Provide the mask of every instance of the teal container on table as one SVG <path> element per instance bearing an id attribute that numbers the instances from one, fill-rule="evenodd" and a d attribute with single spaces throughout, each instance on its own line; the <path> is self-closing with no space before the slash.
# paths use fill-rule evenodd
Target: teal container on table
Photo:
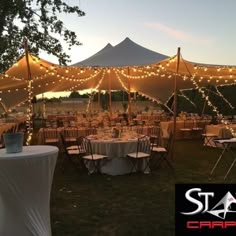
<path id="1" fill-rule="evenodd" d="M 15 153 L 22 152 L 23 146 L 24 134 L 19 132 L 20 133 L 5 133 L 3 134 L 3 138 L 6 150 L 6 153 Z"/>

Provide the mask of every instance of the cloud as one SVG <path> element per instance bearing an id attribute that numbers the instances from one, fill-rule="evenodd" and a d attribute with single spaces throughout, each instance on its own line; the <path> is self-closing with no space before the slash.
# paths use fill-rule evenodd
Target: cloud
<path id="1" fill-rule="evenodd" d="M 173 38 L 184 41 L 188 42 L 197 43 L 209 43 L 210 41 L 209 39 L 198 37 L 200 36 L 195 36 L 190 34 L 183 31 L 177 30 L 161 23 L 155 22 L 147 22 L 143 24 L 149 28 L 151 28 L 157 30 L 158 30 L 167 34 Z"/>

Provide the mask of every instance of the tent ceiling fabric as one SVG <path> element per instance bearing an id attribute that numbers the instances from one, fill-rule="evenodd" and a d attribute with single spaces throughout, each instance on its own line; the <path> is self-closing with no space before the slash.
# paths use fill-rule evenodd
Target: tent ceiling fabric
<path id="1" fill-rule="evenodd" d="M 129 85 L 132 92 L 136 91 L 156 101 L 165 102 L 173 92 L 175 77 L 176 77 L 178 89 L 184 89 L 201 87 L 209 84 L 214 85 L 227 84 L 236 82 L 236 66 L 206 65 L 193 63 L 180 58 L 179 69 L 179 74 L 175 76 L 176 72 L 177 56 L 172 57 L 146 65 L 120 66 L 122 67 L 114 66 L 59 66 L 29 54 L 29 63 L 31 72 L 33 96 L 46 92 L 69 91 L 77 91 L 86 89 L 97 90 L 124 90 L 128 91 Z M 24 56 L 8 70 L 3 74 L 0 75 L 0 99 L 8 110 L 28 100 L 28 72 L 27 68 L 26 57 Z M 108 45 L 97 54 L 103 55 L 104 51 L 113 49 L 111 45 Z"/>

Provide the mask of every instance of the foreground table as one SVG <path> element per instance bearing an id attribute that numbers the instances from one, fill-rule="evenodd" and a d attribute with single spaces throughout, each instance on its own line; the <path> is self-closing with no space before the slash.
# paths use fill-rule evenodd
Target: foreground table
<path id="1" fill-rule="evenodd" d="M 220 161 L 224 155 L 226 151 L 229 151 L 233 159 L 233 161 L 229 168 L 228 168 L 227 172 L 224 177 L 224 181 L 226 179 L 234 165 L 236 161 L 236 157 L 235 148 L 234 150 L 236 143 L 236 138 L 232 138 L 228 139 L 218 139 L 214 141 L 217 143 L 219 143 L 223 145 L 223 149 L 219 157 L 213 167 L 210 173 L 212 175 Z"/>
<path id="2" fill-rule="evenodd" d="M 29 146 L 23 147 L 23 151 L 19 153 L 15 153 L 7 154 L 5 149 L 0 149 L 0 235 L 5 236 L 13 236 L 17 235 L 22 236 L 51 236 L 50 213 L 50 196 L 52 180 L 58 154 L 58 148 L 51 146 L 42 146 L 38 145 L 36 146 Z"/>

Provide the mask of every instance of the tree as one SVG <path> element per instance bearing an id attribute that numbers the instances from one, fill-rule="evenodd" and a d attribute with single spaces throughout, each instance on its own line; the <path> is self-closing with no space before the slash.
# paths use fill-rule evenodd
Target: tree
<path id="1" fill-rule="evenodd" d="M 80 93 L 76 91 L 72 91 L 69 96 L 69 98 L 80 98 L 81 97 Z"/>
<path id="2" fill-rule="evenodd" d="M 42 50 L 57 57 L 60 64 L 66 65 L 70 61 L 70 57 L 65 52 L 62 45 L 62 41 L 66 42 L 70 50 L 72 46 L 81 44 L 77 39 L 77 35 L 72 31 L 66 28 L 60 18 L 61 14 L 69 14 L 74 13 L 80 16 L 84 16 L 86 14 L 77 6 L 70 6 L 63 0 L 1 0 L 0 9 L 0 72 L 2 72 L 8 68 L 22 55 L 24 47 L 23 44 L 23 39 L 27 38 L 30 43 L 29 48 L 31 53 L 38 55 L 40 50 Z"/>

